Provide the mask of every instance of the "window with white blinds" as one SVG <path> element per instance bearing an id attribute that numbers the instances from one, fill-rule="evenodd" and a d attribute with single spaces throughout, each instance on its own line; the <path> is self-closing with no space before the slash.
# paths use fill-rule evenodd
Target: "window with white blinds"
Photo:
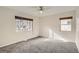
<path id="1" fill-rule="evenodd" d="M 15 16 L 16 22 L 16 31 L 32 31 L 33 21 L 33 19 L 26 18 L 17 16 Z"/>
<path id="2" fill-rule="evenodd" d="M 65 18 L 60 18 L 61 26 L 61 31 L 71 31 L 71 23 L 72 17 L 63 17 Z"/>

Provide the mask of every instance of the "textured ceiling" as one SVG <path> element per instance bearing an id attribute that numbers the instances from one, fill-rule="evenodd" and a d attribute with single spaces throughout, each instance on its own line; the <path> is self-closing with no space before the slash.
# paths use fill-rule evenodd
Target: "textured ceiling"
<path id="1" fill-rule="evenodd" d="M 64 12 L 74 10 L 79 7 L 73 6 L 43 6 L 44 10 L 43 9 L 43 14 L 40 14 L 39 10 L 39 6 L 5 6 L 8 8 L 14 9 L 19 11 L 22 12 L 27 13 L 31 15 L 40 17 L 44 16 L 51 15 Z"/>

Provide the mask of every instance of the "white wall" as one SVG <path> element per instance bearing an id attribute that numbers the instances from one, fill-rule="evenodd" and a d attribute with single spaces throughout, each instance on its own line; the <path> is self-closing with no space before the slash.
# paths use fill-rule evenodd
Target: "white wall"
<path id="1" fill-rule="evenodd" d="M 75 41 L 78 49 L 79 51 L 79 7 L 76 12 L 76 41 Z"/>
<path id="2" fill-rule="evenodd" d="M 40 18 L 40 33 L 39 31 L 40 35 L 41 36 L 46 37 L 50 37 L 54 39 L 57 39 L 57 37 L 61 39 L 62 40 L 74 42 L 75 40 L 76 24 L 75 26 L 75 11 L 69 11 L 67 12 L 66 12 L 54 15 L 51 15 Z M 73 16 L 72 25 L 72 31 L 70 32 L 61 32 L 60 29 L 60 22 L 59 18 L 64 17 L 68 17 L 69 16 Z M 50 35 L 48 34 L 52 34 L 52 36 Z"/>
<path id="3" fill-rule="evenodd" d="M 39 23 L 38 25 L 39 21 L 38 18 L 34 17 L 30 15 L 26 14 L 13 10 L 7 8 L 1 7 L 0 8 L 0 47 L 3 46 L 15 43 L 19 41 L 21 41 L 26 40 L 30 38 L 37 37 L 39 34 Z M 25 32 L 27 31 L 23 32 L 16 32 L 16 27 L 15 16 L 22 16 L 28 18 L 33 18 L 33 31 Z"/>

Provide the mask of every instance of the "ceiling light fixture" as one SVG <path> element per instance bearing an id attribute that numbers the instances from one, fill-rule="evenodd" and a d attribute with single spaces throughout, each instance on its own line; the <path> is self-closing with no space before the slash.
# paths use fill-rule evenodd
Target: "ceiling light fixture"
<path id="1" fill-rule="evenodd" d="M 40 8 L 40 12 L 42 15 L 43 11 L 43 7 L 42 6 L 38 7 Z"/>

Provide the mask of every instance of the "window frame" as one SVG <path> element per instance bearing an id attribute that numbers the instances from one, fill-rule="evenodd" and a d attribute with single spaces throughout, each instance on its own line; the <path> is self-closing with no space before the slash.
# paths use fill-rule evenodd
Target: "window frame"
<path id="1" fill-rule="evenodd" d="M 73 17 L 71 16 L 69 17 L 64 17 L 60 18 L 60 31 L 63 32 L 71 32 L 72 30 L 72 21 Z M 66 30 L 68 31 L 65 30 L 63 30 L 62 31 L 61 26 L 65 24 L 61 24 L 61 20 L 70 20 L 70 22 L 71 30 L 70 31 Z"/>
<path id="2" fill-rule="evenodd" d="M 21 28 L 20 29 L 17 29 L 17 26 L 16 26 L 16 31 L 22 31 L 23 32 L 23 31 L 29 31 L 30 24 L 29 23 L 31 20 L 32 24 L 31 24 L 31 30 L 30 31 L 33 31 L 33 19 L 30 19 L 30 18 L 20 17 L 20 16 L 15 16 L 15 20 L 20 20 L 21 23 L 21 19 L 22 21 L 24 20 L 24 21 L 27 20 L 28 23 L 27 24 L 28 24 L 28 26 L 29 26 L 27 30 L 26 29 L 21 29 Z M 17 25 L 17 24 L 16 24 Z M 20 25 L 21 25 L 21 24 Z"/>

